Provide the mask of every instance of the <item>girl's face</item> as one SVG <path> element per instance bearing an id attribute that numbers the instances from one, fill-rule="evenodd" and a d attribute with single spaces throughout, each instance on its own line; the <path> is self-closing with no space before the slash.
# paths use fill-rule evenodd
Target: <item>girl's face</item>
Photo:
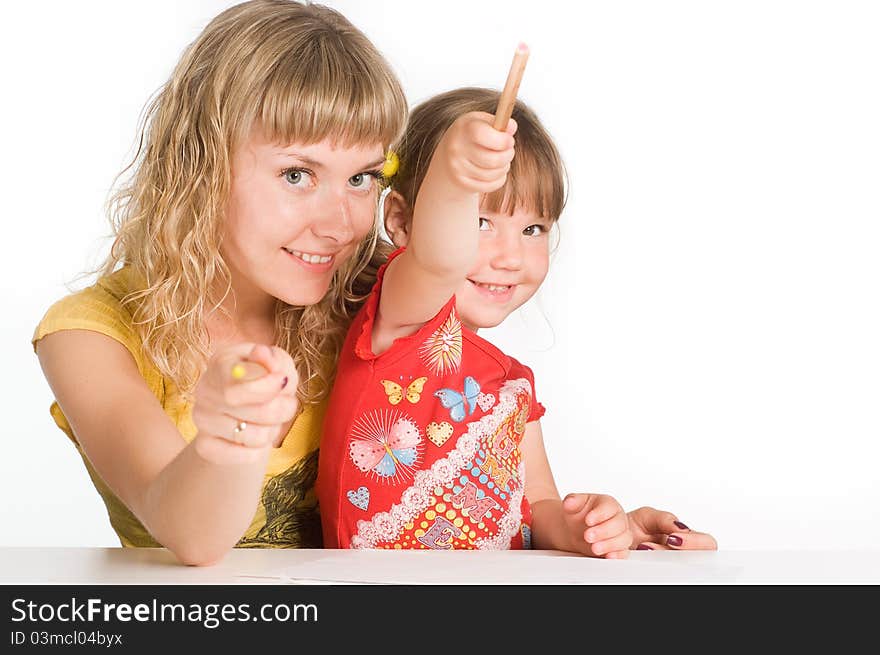
<path id="1" fill-rule="evenodd" d="M 481 209 L 479 253 L 477 261 L 456 293 L 456 307 L 459 317 L 465 325 L 474 330 L 497 326 L 512 312 L 532 297 L 546 277 L 549 264 L 549 232 L 553 222 L 539 216 L 533 211 L 517 210 L 513 215 L 489 212 Z"/>
<path id="2" fill-rule="evenodd" d="M 378 195 L 377 183 L 384 157 L 382 144 L 340 147 L 327 140 L 309 145 L 271 143 L 255 133 L 233 153 L 230 196 L 228 201 L 221 252 L 232 273 L 238 307 L 267 307 L 277 298 L 291 305 L 304 306 L 317 303 L 327 293 L 334 272 L 350 257 L 373 226 Z"/>

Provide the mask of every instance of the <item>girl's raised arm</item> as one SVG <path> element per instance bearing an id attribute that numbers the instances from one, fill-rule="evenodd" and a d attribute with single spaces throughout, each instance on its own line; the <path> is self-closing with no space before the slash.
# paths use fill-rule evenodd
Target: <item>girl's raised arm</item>
<path id="1" fill-rule="evenodd" d="M 492 128 L 493 116 L 487 113 L 473 112 L 462 116 L 453 123 L 438 144 L 419 192 L 405 234 L 406 251 L 390 263 L 384 278 L 373 342 L 387 342 L 411 332 L 435 315 L 463 281 L 476 259 L 479 235 L 479 195 L 496 190 L 504 184 L 513 154 L 515 123 L 511 122 L 505 133 Z"/>
<path id="2" fill-rule="evenodd" d="M 403 240 L 396 245 L 406 245 L 408 250 L 389 264 L 385 276 L 373 336 L 374 352 L 380 352 L 399 337 L 411 333 L 435 315 L 464 280 L 476 258 L 478 245 L 480 196 L 494 191 L 503 186 L 513 158 L 516 123 L 510 118 L 529 53 L 527 46 L 521 43 L 516 50 L 495 116 L 480 112 L 472 112 L 459 117 L 444 134 L 434 151 L 418 153 L 417 158 L 431 161 L 412 208 L 404 207 Z"/>

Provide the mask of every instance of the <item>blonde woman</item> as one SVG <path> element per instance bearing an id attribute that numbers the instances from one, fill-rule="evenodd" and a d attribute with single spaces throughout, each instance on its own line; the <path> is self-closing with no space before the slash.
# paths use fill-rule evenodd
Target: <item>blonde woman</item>
<path id="1" fill-rule="evenodd" d="M 380 174 L 388 145 L 396 139 L 406 120 L 406 102 L 400 85 L 386 61 L 364 35 L 333 9 L 283 0 L 262 0 L 236 5 L 214 18 L 184 53 L 173 74 L 149 108 L 138 156 L 111 204 L 116 242 L 95 284 L 52 305 L 37 327 L 32 341 L 55 400 L 51 416 L 77 447 L 123 546 L 166 546 L 184 563 L 202 565 L 216 561 L 233 547 L 319 547 L 321 536 L 314 491 L 320 425 L 338 351 L 350 320 L 368 291 L 385 253 L 378 251 L 374 222 Z M 260 377 L 234 375 L 257 369 Z"/>

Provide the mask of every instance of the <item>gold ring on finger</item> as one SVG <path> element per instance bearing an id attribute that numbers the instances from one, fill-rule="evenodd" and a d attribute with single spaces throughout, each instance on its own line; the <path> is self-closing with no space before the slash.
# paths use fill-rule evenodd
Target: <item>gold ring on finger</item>
<path id="1" fill-rule="evenodd" d="M 234 441 L 239 442 L 238 436 L 247 428 L 247 423 L 244 421 L 238 421 L 233 430 L 232 437 Z"/>

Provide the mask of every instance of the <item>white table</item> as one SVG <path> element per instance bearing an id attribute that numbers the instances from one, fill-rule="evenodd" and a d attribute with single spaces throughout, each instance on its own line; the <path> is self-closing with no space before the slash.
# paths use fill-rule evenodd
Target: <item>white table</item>
<path id="1" fill-rule="evenodd" d="M 206 567 L 181 566 L 170 552 L 164 549 L 0 547 L 0 585 L 40 584 L 156 585 L 389 583 L 396 584 L 514 584 L 526 585 L 559 584 L 670 585 L 880 585 L 880 550 L 848 551 L 728 551 L 706 552 L 632 551 L 629 560 L 599 560 L 550 551 L 476 552 L 356 551 L 293 549 L 234 549 L 219 563 Z"/>

